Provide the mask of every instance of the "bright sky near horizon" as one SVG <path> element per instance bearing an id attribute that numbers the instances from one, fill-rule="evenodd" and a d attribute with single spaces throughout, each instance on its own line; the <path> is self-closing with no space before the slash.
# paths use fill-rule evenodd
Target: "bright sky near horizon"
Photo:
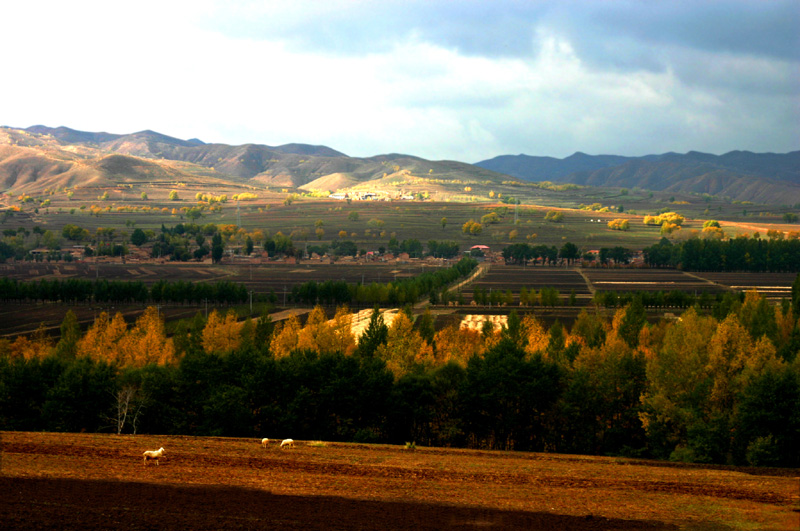
<path id="1" fill-rule="evenodd" d="M 400 152 L 435 160 L 448 159 L 474 162 L 508 153 L 563 157 L 573 153 L 634 155 L 695 150 L 719 154 L 734 150 L 783 152 L 800 150 L 800 1 L 613 1 L 335 0 L 253 1 L 221 0 L 45 1 L 0 4 L 0 26 L 5 44 L 0 99 L 0 124 L 15 127 L 42 125 L 122 134 L 151 129 L 174 137 L 232 144 L 320 143 L 355 157 Z"/>

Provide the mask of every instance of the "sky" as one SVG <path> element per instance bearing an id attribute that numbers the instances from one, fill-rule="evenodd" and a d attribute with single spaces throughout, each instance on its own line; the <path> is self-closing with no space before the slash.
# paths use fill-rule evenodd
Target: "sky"
<path id="1" fill-rule="evenodd" d="M 506 154 L 564 157 L 576 152 L 635 156 L 656 153 L 698 151 L 719 154 L 734 150 L 781 153 L 800 149 L 800 1 L 627 1 L 321 0 L 261 1 L 209 0 L 65 1 L 1 2 L 0 29 L 4 43 L 0 84 L 0 124 L 15 127 L 42 125 L 121 134 L 150 129 L 173 137 L 231 144 L 257 143 L 275 146 L 290 143 L 323 144 L 354 157 L 403 152 L 429 159 L 474 162 Z"/>

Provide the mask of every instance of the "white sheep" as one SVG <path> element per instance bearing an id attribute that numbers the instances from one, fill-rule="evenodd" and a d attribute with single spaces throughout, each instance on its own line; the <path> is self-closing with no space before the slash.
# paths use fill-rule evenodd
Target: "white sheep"
<path id="1" fill-rule="evenodd" d="M 261 442 L 262 447 L 266 448 L 269 443 L 269 439 L 267 438 L 263 438 Z"/>
<path id="2" fill-rule="evenodd" d="M 164 449 L 162 446 L 159 450 L 151 451 L 146 451 L 143 453 L 144 463 L 146 466 L 148 460 L 153 459 L 155 460 L 157 465 L 159 465 L 159 458 L 163 457 L 164 453 Z"/>
<path id="3" fill-rule="evenodd" d="M 287 447 L 294 447 L 294 443 L 293 439 L 284 439 L 280 444 L 280 448 Z"/>

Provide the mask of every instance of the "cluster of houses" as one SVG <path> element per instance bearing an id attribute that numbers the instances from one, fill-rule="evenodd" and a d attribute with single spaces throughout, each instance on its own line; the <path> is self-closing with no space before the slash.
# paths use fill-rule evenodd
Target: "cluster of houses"
<path id="1" fill-rule="evenodd" d="M 338 192 L 330 194 L 327 198 L 341 200 L 368 201 L 382 201 L 403 200 L 407 201 L 416 200 L 415 196 L 401 192 L 393 194 L 385 191 L 369 191 L 365 192 L 352 191 L 348 192 Z"/>

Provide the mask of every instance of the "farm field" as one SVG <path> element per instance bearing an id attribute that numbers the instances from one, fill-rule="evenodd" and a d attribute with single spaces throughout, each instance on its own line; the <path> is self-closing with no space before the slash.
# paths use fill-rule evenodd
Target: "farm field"
<path id="1" fill-rule="evenodd" d="M 507 529 L 776 529 L 798 529 L 798 470 L 786 469 L 744 469 L 613 458 L 433 448 L 405 449 L 401 446 L 297 442 L 296 448 L 280 450 L 275 440 L 264 450 L 257 440 L 166 436 L 120 436 L 93 434 L 2 432 L 0 518 L 7 529 L 98 529 L 102 528 L 217 529 Z M 159 465 L 142 465 L 141 452 L 163 446 L 166 452 Z"/>
<path id="2" fill-rule="evenodd" d="M 769 298 L 779 298 L 783 297 L 791 299 L 791 290 L 792 284 L 797 276 L 795 273 L 768 273 L 724 272 L 702 272 L 693 274 L 696 276 L 710 281 L 737 291 L 746 291 L 752 289 L 756 289 Z"/>
<path id="3" fill-rule="evenodd" d="M 562 267 L 505 265 L 501 264 L 493 264 L 487 273 L 463 291 L 463 297 L 468 304 L 473 300 L 475 287 L 487 291 L 500 291 L 505 292 L 510 289 L 514 295 L 514 304 L 519 304 L 519 292 L 522 287 L 539 290 L 544 287 L 554 287 L 560 292 L 562 298 L 569 295 L 574 289 L 579 301 L 587 302 L 591 294 L 590 290 L 580 272 L 575 269 L 567 269 Z"/>
<path id="4" fill-rule="evenodd" d="M 473 288 L 478 287 L 487 291 L 502 291 L 511 290 L 514 295 L 514 304 L 519 304 L 519 292 L 522 287 L 539 290 L 544 287 L 552 287 L 558 290 L 562 299 L 568 296 L 574 289 L 579 305 L 586 305 L 595 291 L 637 292 L 646 291 L 681 291 L 689 293 L 716 293 L 731 290 L 739 291 L 756 287 L 761 291 L 768 289 L 778 292 L 790 293 L 795 274 L 727 273 L 706 273 L 698 274 L 668 269 L 606 268 L 570 268 L 542 266 L 530 267 L 497 264 L 493 264 L 488 273 L 463 291 L 463 297 L 469 303 L 473 298 Z"/>
<path id="5" fill-rule="evenodd" d="M 704 292 L 715 293 L 727 290 L 724 286 L 718 285 L 692 274 L 677 270 L 659 269 L 612 269 L 589 268 L 582 270 L 590 282 L 594 290 L 605 291 L 630 292 L 643 291 L 662 291 L 667 292 L 675 290 L 692 293 L 700 293 Z M 754 278 L 760 274 L 751 272 L 750 276 Z"/>
<path id="6" fill-rule="evenodd" d="M 244 285 L 258 295 L 275 292 L 278 306 L 284 306 L 284 293 L 290 293 L 294 285 L 313 280 L 318 282 L 343 280 L 349 283 L 387 282 L 416 275 L 425 270 L 429 271 L 440 266 L 415 262 L 403 264 L 374 262 L 362 264 L 344 262 L 333 264 L 319 262 L 296 264 L 273 263 L 246 265 L 214 265 L 194 263 L 140 264 L 101 263 L 99 277 L 108 280 L 139 281 L 149 286 L 159 280 L 201 282 L 229 281 Z M 131 323 L 147 306 L 140 304 L 101 304 L 91 303 L 72 305 L 56 303 L 7 303 L 0 310 L 0 336 L 33 333 L 41 324 L 56 334 L 68 308 L 72 310 L 80 323 L 87 327 L 103 311 L 113 314 L 120 312 Z M 27 282 L 43 279 L 66 279 L 70 278 L 93 279 L 98 277 L 97 265 L 93 263 L 44 263 L 0 264 L 0 275 Z M 168 321 L 195 316 L 198 311 L 205 312 L 205 306 L 189 304 L 160 305 L 161 315 Z M 254 314 L 261 314 L 263 305 L 254 304 Z"/>
<path id="7" fill-rule="evenodd" d="M 574 190 L 532 197 L 517 208 L 485 198 L 479 202 L 435 201 L 413 201 L 391 202 L 356 201 L 350 203 L 322 198 L 300 198 L 289 204 L 283 204 L 287 194 L 260 191 L 258 200 L 224 204 L 221 211 L 205 211 L 195 223 L 235 224 L 249 231 L 259 229 L 269 234 L 306 234 L 294 238 L 296 246 L 332 244 L 342 231 L 361 248 L 371 251 L 386 246 L 393 235 L 397 240 L 418 239 L 424 244 L 429 240 L 458 242 L 463 251 L 474 244 L 485 244 L 498 251 L 507 245 L 522 241 L 559 247 L 569 240 L 584 251 L 606 247 L 621 246 L 638 249 L 657 243 L 661 237 L 658 227 L 643 224 L 643 216 L 667 208 L 686 216 L 683 233 L 701 230 L 706 217 L 722 218 L 725 214 L 704 215 L 698 210 L 706 204 L 695 197 L 696 205 L 674 205 L 668 202 L 628 196 L 626 203 L 637 210 L 602 212 L 577 209 L 579 204 L 599 202 L 607 206 L 619 204 L 621 197 L 610 192 Z M 36 225 L 59 234 L 65 225 L 72 224 L 85 228 L 93 235 L 101 227 L 130 235 L 134 227 L 158 232 L 163 224 L 166 228 L 191 221 L 181 212 L 172 215 L 171 210 L 198 206 L 192 197 L 196 190 L 185 190 L 180 201 L 165 201 L 168 188 L 156 194 L 148 190 L 154 200 L 140 201 L 128 195 L 112 203 L 99 201 L 94 196 L 68 200 L 53 195 L 51 207 L 32 213 L 29 209 L 15 214 L 4 221 L 3 228 L 25 228 L 31 231 Z M 732 235 L 766 230 L 775 227 L 791 231 L 792 225 L 779 225 L 780 215 L 748 218 L 748 225 L 737 222 L 723 223 L 724 229 Z M 478 221 L 492 211 L 500 215 L 496 222 L 485 224 L 480 235 L 467 235 L 462 230 L 463 224 L 470 219 Z M 620 231 L 608 229 L 607 222 L 619 218 L 630 221 L 630 231 Z M 565 215 L 561 222 L 545 221 L 546 213 L 560 210 Z M 110 209 L 92 215 L 92 207 Z M 318 225 L 324 232 L 318 239 L 314 234 Z M 731 211 L 732 219 L 740 219 Z"/>
<path id="8" fill-rule="evenodd" d="M 572 322 L 581 308 L 589 304 L 594 291 L 683 291 L 689 293 L 717 293 L 728 290 L 741 291 L 755 288 L 771 299 L 790 298 L 795 275 L 790 273 L 694 273 L 664 269 L 632 269 L 570 268 L 543 266 L 528 267 L 490 263 L 487 273 L 458 290 L 466 306 L 459 309 L 451 307 L 443 313 L 470 313 L 476 287 L 487 292 L 513 292 L 514 302 L 503 308 L 482 307 L 481 313 L 507 313 L 510 307 L 519 305 L 520 288 L 538 291 L 548 286 L 557 289 L 564 305 L 572 290 L 576 295 L 576 306 L 552 309 L 535 306 L 538 317 L 548 322 L 558 320 L 564 323 Z M 332 264 L 319 261 L 307 261 L 297 264 L 287 264 L 280 262 L 214 265 L 195 263 L 99 263 L 99 275 L 93 262 L 0 264 L 0 275 L 22 281 L 76 278 L 140 281 L 149 286 L 158 280 L 202 282 L 230 281 L 241 284 L 256 294 L 276 293 L 278 309 L 293 304 L 287 299 L 293 286 L 309 281 L 323 282 L 329 280 L 353 283 L 389 282 L 449 265 L 414 260 L 405 263 L 371 262 L 339 262 Z M 57 332 L 67 310 L 72 309 L 81 324 L 88 326 L 100 312 L 122 313 L 130 323 L 144 310 L 145 304 L 113 304 L 7 303 L 0 311 L 0 337 L 31 333 L 43 324 L 52 334 Z M 191 317 L 208 309 L 203 305 L 160 305 L 160 312 L 167 321 Z M 440 328 L 456 319 L 438 314 L 436 325 Z M 263 313 L 263 305 L 253 304 L 254 315 Z M 353 311 L 364 309 L 354 305 Z"/>
<path id="9" fill-rule="evenodd" d="M 279 262 L 229 265 L 217 265 L 194 263 L 141 264 L 133 262 L 125 263 L 104 263 L 98 265 L 93 262 L 71 263 L 32 263 L 0 264 L 0 275 L 25 281 L 33 281 L 41 279 L 56 279 L 79 278 L 88 279 L 101 278 L 109 280 L 140 281 L 149 286 L 159 280 L 175 281 L 210 282 L 226 280 L 244 284 L 250 289 L 263 293 L 288 287 L 311 280 L 319 282 L 344 280 L 350 283 L 390 282 L 396 278 L 410 277 L 440 266 L 416 261 L 403 264 L 374 262 L 365 264 L 344 261 L 333 264 L 307 261 L 297 264 L 287 264 Z"/>

